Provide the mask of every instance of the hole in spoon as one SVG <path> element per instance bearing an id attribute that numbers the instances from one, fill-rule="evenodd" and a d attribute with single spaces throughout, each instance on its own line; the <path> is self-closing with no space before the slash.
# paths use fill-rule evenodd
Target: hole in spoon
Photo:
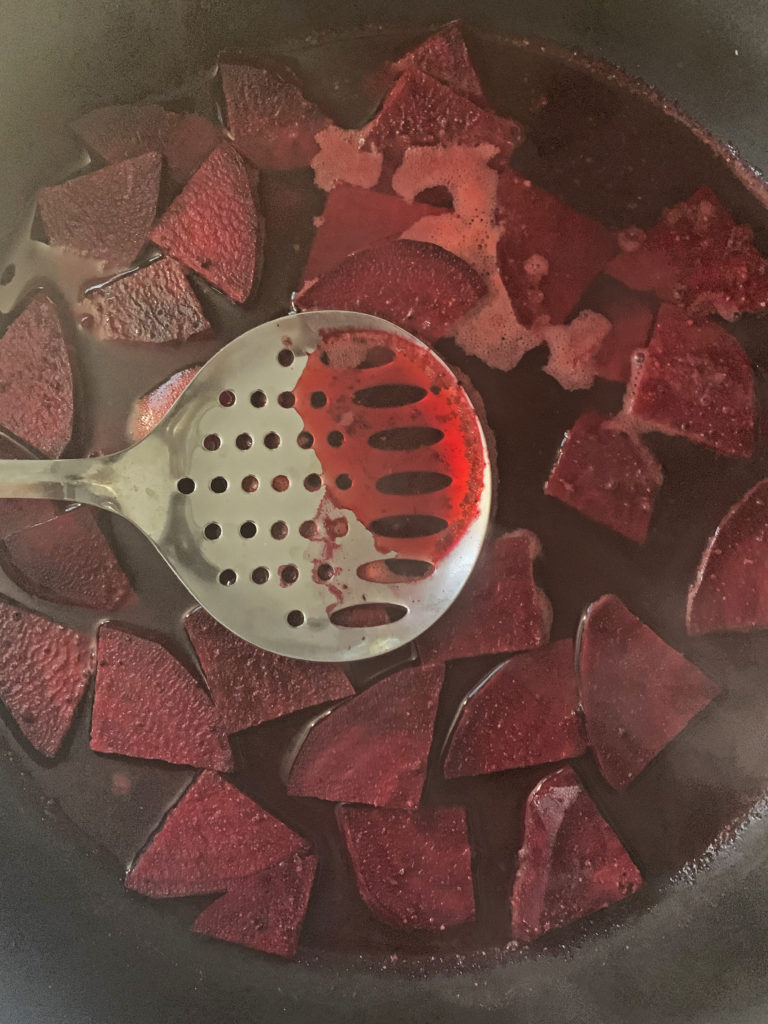
<path id="1" fill-rule="evenodd" d="M 329 615 L 331 622 L 335 625 L 350 628 L 364 628 L 384 625 L 396 622 L 403 618 L 407 613 L 407 608 L 403 606 L 384 602 L 359 604 L 337 609 Z"/>

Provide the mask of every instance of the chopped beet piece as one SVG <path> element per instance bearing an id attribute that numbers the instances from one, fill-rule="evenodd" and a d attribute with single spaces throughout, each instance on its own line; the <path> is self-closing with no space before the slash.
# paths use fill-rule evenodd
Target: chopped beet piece
<path id="1" fill-rule="evenodd" d="M 729 320 L 744 312 L 765 312 L 768 302 L 768 262 L 752 243 L 752 230 L 746 226 L 739 226 L 708 187 L 702 186 L 688 199 L 665 212 L 659 221 L 647 234 L 637 231 L 624 233 L 620 238 L 623 251 L 607 266 L 606 271 L 633 289 L 655 292 L 662 301 L 680 303 L 699 314 L 715 313 Z"/>
<path id="2" fill-rule="evenodd" d="M 297 310 L 346 309 L 378 315 L 428 340 L 436 340 L 446 335 L 452 325 L 484 295 L 486 288 L 481 276 L 468 264 L 448 251 L 430 243 L 402 240 L 395 240 L 350 256 L 298 294 L 294 300 Z"/>
<path id="3" fill-rule="evenodd" d="M 653 328 L 658 304 L 654 297 L 647 294 L 633 291 L 613 278 L 601 274 L 592 284 L 582 298 L 582 304 L 587 308 L 605 316 L 612 325 L 610 332 L 604 339 L 593 361 L 595 375 L 603 379 L 627 383 L 630 377 L 633 352 L 647 345 Z"/>
<path id="4" fill-rule="evenodd" d="M 444 775 L 448 778 L 485 774 L 561 760 L 581 755 L 586 749 L 583 726 L 578 711 L 578 698 L 572 641 L 567 639 L 537 650 L 518 655 L 494 669 L 491 674 L 469 693 L 462 705 L 452 733 L 444 764 Z"/>
<path id="5" fill-rule="evenodd" d="M 541 553 L 541 545 L 535 535 L 525 530 L 517 530 L 500 536 L 488 543 L 469 581 L 449 611 L 417 641 L 421 662 L 426 665 L 479 655 L 519 651 L 539 647 L 547 643 L 551 621 L 551 609 L 547 599 L 534 581 L 533 562 Z"/>
<path id="6" fill-rule="evenodd" d="M 425 204 L 407 202 L 397 196 L 348 185 L 337 185 L 329 194 L 322 217 L 316 231 L 303 276 L 304 281 L 308 282 L 327 272 L 340 263 L 346 256 L 361 250 L 368 250 L 378 244 L 395 239 L 422 217 L 440 214 L 440 210 Z"/>
<path id="7" fill-rule="evenodd" d="M 132 594 L 130 583 L 117 562 L 106 538 L 98 526 L 93 512 L 88 506 L 79 506 L 45 523 L 22 530 L 6 538 L 1 560 L 7 573 L 27 592 L 46 600 L 106 611 L 111 611 L 121 606 Z"/>
<path id="8" fill-rule="evenodd" d="M 127 888 L 155 898 L 183 896 L 226 891 L 232 883 L 279 862 L 295 853 L 303 853 L 309 849 L 305 840 L 216 773 L 204 770 L 186 791 L 128 873 L 125 882 Z"/>
<path id="9" fill-rule="evenodd" d="M 142 439 L 161 421 L 201 368 L 201 364 L 186 368 L 174 374 L 161 384 L 136 401 L 128 425 L 128 435 L 134 442 Z"/>
<path id="10" fill-rule="evenodd" d="M 53 518 L 67 507 L 67 502 L 57 502 L 44 499 L 11 499 L 0 499 L 0 540 L 28 527 L 37 525 Z M 0 435 L 0 459 L 21 459 L 31 457 L 31 453 L 11 439 Z"/>
<path id="11" fill-rule="evenodd" d="M 9 327 L 0 342 L 0 426 L 52 459 L 59 456 L 70 441 L 73 421 L 73 387 L 71 366 L 58 314 L 52 301 L 39 294 Z"/>
<path id="12" fill-rule="evenodd" d="M 337 818 L 346 842 L 361 897 L 375 916 L 393 927 L 409 930 L 424 929 L 441 929 L 474 920 L 474 896 L 465 809 L 457 807 L 423 808 L 415 811 L 342 805 L 337 808 Z"/>
<path id="13" fill-rule="evenodd" d="M 372 189 L 379 182 L 383 167 L 383 156 L 380 152 L 362 150 L 362 140 L 359 130 L 345 130 L 334 125 L 330 125 L 315 134 L 317 152 L 311 161 L 316 186 L 328 192 L 341 183 L 366 189 Z"/>
<path id="14" fill-rule="evenodd" d="M 546 316 L 552 324 L 560 324 L 575 307 L 586 287 L 614 254 L 616 249 L 615 236 L 595 220 L 576 211 L 556 197 L 508 169 L 501 174 L 498 190 L 498 216 L 503 229 L 497 251 L 500 273 L 519 321 L 529 328 L 539 317 Z"/>
<path id="15" fill-rule="evenodd" d="M 219 898 L 198 916 L 192 927 L 194 931 L 205 935 L 265 952 L 289 958 L 295 955 L 317 867 L 317 857 L 296 854 L 279 864 L 259 871 L 230 885 L 225 895 Z"/>
<path id="16" fill-rule="evenodd" d="M 157 209 L 160 182 L 161 158 L 158 153 L 148 153 L 72 179 L 62 184 L 42 189 L 38 194 L 39 209 L 50 243 L 82 256 L 102 261 L 113 267 L 127 267 L 146 243 Z"/>
<path id="17" fill-rule="evenodd" d="M 577 390 L 591 387 L 597 370 L 597 359 L 611 328 L 610 322 L 603 316 L 590 310 L 582 310 L 568 325 L 558 324 L 544 326 L 540 333 L 548 346 L 550 355 L 544 371 L 556 379 L 565 390 Z"/>
<path id="18" fill-rule="evenodd" d="M 698 634 L 721 630 L 745 630 L 768 627 L 768 480 L 763 480 L 756 485 L 727 512 L 703 553 L 694 582 L 689 590 L 686 619 L 688 633 Z"/>
<path id="19" fill-rule="evenodd" d="M 547 776 L 537 784 L 528 797 L 525 810 L 524 835 L 512 897 L 512 934 L 518 941 L 529 942 L 547 932 L 584 917 L 623 899 L 640 888 L 644 882 L 641 875 L 617 836 L 602 816 L 570 767 L 565 767 Z"/>
<path id="20" fill-rule="evenodd" d="M 144 105 L 119 105 L 100 108 L 87 113 L 76 120 L 71 126 L 87 147 L 110 164 L 154 151 L 162 152 L 181 116 L 154 104 Z"/>
<path id="21" fill-rule="evenodd" d="M 378 683 L 335 709 L 312 726 L 291 768 L 287 791 L 292 795 L 311 796 L 326 800 L 383 806 L 412 808 L 418 805 L 424 784 L 438 699 L 444 673 L 443 666 L 407 669 Z"/>
<path id="22" fill-rule="evenodd" d="M 163 149 L 171 176 L 178 183 L 185 184 L 210 154 L 223 140 L 223 133 L 220 127 L 212 123 L 206 118 L 196 114 L 184 114 L 177 123 L 168 138 Z"/>
<path id="23" fill-rule="evenodd" d="M 580 692 L 588 739 L 604 777 L 616 789 L 624 789 L 673 738 L 720 692 L 719 687 L 631 613 L 616 596 L 606 594 L 588 608 L 583 621 L 579 655 Z"/>
<path id="24" fill-rule="evenodd" d="M 234 768 L 232 755 L 222 722 L 207 696 L 187 670 L 160 644 L 117 628 L 102 625 L 99 632 L 97 654 L 97 670 L 91 729 L 91 748 L 100 752 L 228 771 Z"/>
<path id="25" fill-rule="evenodd" d="M 694 323 L 685 312 L 668 305 L 662 305 L 649 346 L 635 354 L 632 377 L 625 396 L 625 411 L 645 429 L 682 436 L 725 455 L 748 458 L 753 454 L 755 405 L 752 368 L 748 357 L 738 341 L 726 330 L 714 322 Z"/>
<path id="26" fill-rule="evenodd" d="M 167 343 L 187 340 L 210 329 L 201 307 L 181 268 L 173 259 L 157 260 L 131 274 L 116 279 L 97 289 L 90 290 L 78 308 L 83 323 L 96 336 L 105 340 L 138 343 Z"/>
<path id="27" fill-rule="evenodd" d="M 151 239 L 168 254 L 192 269 L 237 302 L 245 302 L 252 292 L 260 262 L 263 237 L 244 161 L 232 147 L 224 145 L 214 150 L 203 163 L 151 232 Z"/>
<path id="28" fill-rule="evenodd" d="M 230 733 L 237 731 L 283 716 L 300 709 L 350 696 L 354 693 L 346 676 L 338 665 L 301 661 L 267 652 L 237 637 L 201 609 L 187 617 L 186 629 L 202 665 L 213 700 Z"/>
<path id="29" fill-rule="evenodd" d="M 286 68 L 221 64 L 220 71 L 226 106 L 227 123 L 236 147 L 256 166 L 265 170 L 285 170 L 308 165 L 317 151 L 314 135 L 331 123 L 317 106 L 304 97 L 295 75 Z"/>
<path id="30" fill-rule="evenodd" d="M 429 37 L 397 61 L 389 65 L 386 70 L 388 74 L 395 76 L 414 68 L 432 77 L 468 99 L 481 106 L 485 105 L 485 99 L 479 79 L 470 59 L 459 22 L 451 22 Z"/>
<path id="31" fill-rule="evenodd" d="M 594 520 L 638 543 L 642 543 L 646 538 L 657 494 L 663 481 L 662 469 L 648 448 L 641 442 L 622 418 L 612 420 L 597 413 L 589 412 L 579 417 L 565 436 L 554 467 L 545 486 L 545 494 L 556 498 Z"/>
<path id="32" fill-rule="evenodd" d="M 91 638 L 77 631 L 52 622 L 4 601 L 0 601 L 0 632 L 3 640 L 0 650 L 0 697 L 22 732 L 35 749 L 47 757 L 53 757 L 57 752 L 71 724 L 94 666 L 95 646 Z"/>

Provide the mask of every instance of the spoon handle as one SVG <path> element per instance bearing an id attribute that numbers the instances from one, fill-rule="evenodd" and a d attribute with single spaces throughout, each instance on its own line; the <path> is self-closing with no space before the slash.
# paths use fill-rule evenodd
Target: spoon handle
<path id="1" fill-rule="evenodd" d="M 114 486 L 114 458 L 109 456 L 102 458 L 90 458 L 51 460 L 24 459 L 16 460 L 0 460 L 0 498 L 42 498 L 89 504 L 115 511 L 116 497 Z"/>

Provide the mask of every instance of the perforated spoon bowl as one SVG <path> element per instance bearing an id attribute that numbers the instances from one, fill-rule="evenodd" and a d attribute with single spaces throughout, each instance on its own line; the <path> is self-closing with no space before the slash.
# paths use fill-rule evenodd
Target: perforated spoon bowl
<path id="1" fill-rule="evenodd" d="M 446 364 L 426 345 L 380 318 L 364 314 L 323 311 L 292 315 L 251 329 L 210 358 L 157 427 L 135 446 L 105 457 L 48 461 L 0 461 L 0 497 L 63 499 L 90 504 L 123 516 L 143 531 L 197 601 L 229 630 L 269 651 L 306 660 L 348 661 L 386 653 L 419 636 L 449 608 L 473 568 L 485 536 L 491 505 L 491 470 L 485 437 L 471 402 Z M 338 456 L 311 435 L 299 410 L 318 404 L 317 392 L 297 401 L 314 352 L 315 368 L 329 365 L 324 339 L 347 333 L 363 356 L 333 373 L 339 383 L 351 375 L 352 396 L 322 394 L 322 403 L 343 429 L 333 431 Z M 403 518 L 389 516 L 389 537 L 375 532 L 386 527 L 355 510 L 355 466 L 344 463 L 344 437 L 369 426 L 379 414 L 384 427 L 365 450 L 366 476 L 393 459 L 409 471 L 384 475 L 380 498 L 390 511 L 403 507 Z M 390 489 L 410 479 L 431 494 L 454 487 L 452 507 L 461 509 L 461 522 L 418 515 L 420 495 Z M 397 379 L 404 352 L 419 364 L 421 374 L 435 380 L 434 394 L 450 390 L 449 415 L 441 406 L 440 422 L 432 422 L 428 391 Z M 371 356 L 364 353 L 365 332 L 386 332 L 401 359 L 387 370 L 387 339 L 379 335 Z M 461 469 L 461 480 L 428 471 L 443 454 Z M 354 390 L 368 365 L 375 370 L 378 388 Z M 378 402 L 388 387 L 395 396 L 395 407 Z"/>

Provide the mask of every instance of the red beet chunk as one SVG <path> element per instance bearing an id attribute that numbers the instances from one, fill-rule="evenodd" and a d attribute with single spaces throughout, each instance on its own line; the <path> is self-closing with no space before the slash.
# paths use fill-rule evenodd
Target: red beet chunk
<path id="1" fill-rule="evenodd" d="M 397 196 L 343 184 L 337 186 L 329 193 L 321 221 L 316 231 L 303 276 L 304 281 L 308 282 L 328 272 L 350 254 L 371 248 L 378 244 L 396 239 L 422 217 L 439 214 L 442 210 L 422 203 L 409 203 Z"/>
<path id="2" fill-rule="evenodd" d="M 215 149 L 196 172 L 153 229 L 150 238 L 165 252 L 198 273 L 236 302 L 245 302 L 253 290 L 263 242 L 261 228 L 244 162 L 232 147 L 224 145 Z"/>
<path id="3" fill-rule="evenodd" d="M 291 768 L 287 791 L 292 795 L 311 796 L 326 800 L 394 807 L 412 808 L 418 805 L 424 784 L 438 699 L 444 672 L 442 665 L 427 669 L 421 668 L 407 669 L 382 681 L 332 711 L 311 728 Z"/>
<path id="4" fill-rule="evenodd" d="M 633 291 L 611 277 L 601 276 L 594 282 L 582 301 L 588 308 L 605 316 L 612 323 L 612 329 L 603 342 L 594 362 L 597 377 L 609 380 L 626 382 L 630 379 L 633 352 L 647 345 L 653 328 L 657 305 L 655 300 L 649 295 Z"/>
<path id="5" fill-rule="evenodd" d="M 215 148 L 223 142 L 223 133 L 221 128 L 213 124 L 207 118 L 194 114 L 184 114 L 179 120 L 165 142 L 163 150 L 171 177 L 178 183 L 185 184 Z"/>
<path id="6" fill-rule="evenodd" d="M 350 696 L 355 693 L 339 665 L 302 661 L 266 652 L 234 635 L 200 608 L 186 619 L 186 629 L 202 665 L 212 697 L 229 733 L 241 730 L 283 716 L 300 709 Z"/>
<path id="7" fill-rule="evenodd" d="M 337 818 L 344 837 L 355 874 L 360 896 L 375 916 L 393 927 L 407 930 L 440 929 L 461 924 L 474 919 L 474 896 L 466 818 L 463 808 L 453 807 L 423 808 L 415 811 L 342 805 L 337 808 Z"/>
<path id="8" fill-rule="evenodd" d="M 73 417 L 73 390 L 71 366 L 58 314 L 52 301 L 38 294 L 7 330 L 0 343 L 0 426 L 52 459 L 59 456 L 70 441 Z"/>
<path id="9" fill-rule="evenodd" d="M 4 540 L 12 534 L 28 527 L 37 525 L 53 518 L 66 508 L 66 502 L 56 502 L 45 499 L 1 499 L 0 504 L 0 540 Z M 30 453 L 19 444 L 9 438 L 0 435 L 0 459 L 30 458 Z"/>
<path id="10" fill-rule="evenodd" d="M 161 421 L 200 369 L 202 364 L 198 364 L 184 369 L 174 374 L 161 384 L 136 401 L 128 426 L 128 434 L 133 442 L 143 439 Z"/>
<path id="11" fill-rule="evenodd" d="M 719 692 L 719 687 L 631 613 L 616 596 L 605 595 L 589 607 L 583 620 L 579 658 L 580 692 L 589 743 L 595 754 L 602 774 L 614 789 L 624 789 L 649 763 Z"/>
<path id="12" fill-rule="evenodd" d="M 87 113 L 76 120 L 72 126 L 76 133 L 89 149 L 109 163 L 120 161 L 154 151 L 161 153 L 182 115 L 168 111 L 157 105 L 119 105 L 100 108 Z"/>
<path id="13" fill-rule="evenodd" d="M 586 749 L 583 727 L 578 711 L 578 697 L 574 666 L 573 643 L 569 638 L 535 651 L 517 655 L 497 668 L 477 687 L 470 692 L 461 707 L 450 741 L 444 764 L 444 775 L 448 778 L 485 774 L 561 760 L 581 755 Z"/>
<path id="14" fill-rule="evenodd" d="M 183 341 L 211 329 L 201 307 L 180 266 L 171 259 L 159 259 L 145 267 L 88 292 L 78 311 L 84 324 L 94 335 L 104 340 L 134 343 L 157 344 Z"/>
<path id="15" fill-rule="evenodd" d="M 397 61 L 387 67 L 387 73 L 395 76 L 414 68 L 432 77 L 473 102 L 481 106 L 485 106 L 485 97 L 475 69 L 470 59 L 459 22 L 451 22 L 429 37 Z"/>
<path id="16" fill-rule="evenodd" d="M 158 153 L 148 153 L 72 179 L 62 184 L 42 189 L 38 194 L 39 211 L 51 244 L 80 255 L 102 261 L 113 267 L 127 267 L 145 244 L 156 214 L 160 182 L 161 158 Z"/>
<path id="17" fill-rule="evenodd" d="M 221 64 L 220 71 L 226 106 L 227 123 L 236 147 L 256 166 L 265 170 L 287 170 L 308 165 L 317 151 L 314 135 L 331 122 L 316 106 L 304 97 L 296 76 L 287 68 Z"/>
<path id="18" fill-rule="evenodd" d="M 703 553 L 694 582 L 689 590 L 686 617 L 687 629 L 690 634 L 699 634 L 722 630 L 745 630 L 768 627 L 768 480 L 762 480 L 727 512 Z"/>
<path id="19" fill-rule="evenodd" d="M 643 879 L 618 837 L 604 819 L 570 767 L 565 767 L 545 777 L 531 792 L 526 803 L 523 841 L 512 896 L 512 934 L 519 941 L 529 942 L 547 932 L 584 917 L 627 897 L 642 886 Z"/>
<path id="20" fill-rule="evenodd" d="M 234 766 L 231 750 L 221 721 L 208 698 L 194 679 L 170 653 L 158 643 L 114 627 L 101 626 L 98 640 L 98 662 L 91 729 L 91 748 L 100 752 L 164 761 L 229 772 Z"/>
<path id="21" fill-rule="evenodd" d="M 443 663 L 448 660 L 479 655 L 519 651 L 539 647 L 547 643 L 551 621 L 551 608 L 543 592 L 535 585 L 533 562 L 541 553 L 541 546 L 534 534 L 524 530 L 517 530 L 500 536 L 487 544 L 479 562 L 465 588 L 449 611 L 417 641 L 421 661 L 424 665 Z"/>
<path id="22" fill-rule="evenodd" d="M 685 437 L 725 455 L 748 458 L 753 454 L 755 406 L 752 368 L 749 359 L 738 341 L 727 331 L 714 322 L 694 323 L 683 311 L 665 304 L 660 309 L 654 332 L 647 350 L 636 353 L 631 380 L 625 398 L 625 411 L 646 429 Z"/>
<path id="23" fill-rule="evenodd" d="M 281 863 L 258 872 L 229 886 L 227 892 L 199 915 L 192 927 L 195 932 L 257 950 L 289 958 L 295 955 L 317 867 L 317 857 L 295 855 Z"/>
<path id="24" fill-rule="evenodd" d="M 0 632 L 3 641 L 0 650 L 0 697 L 22 732 L 35 749 L 45 756 L 52 757 L 57 753 L 69 729 L 95 663 L 95 646 L 91 637 L 53 622 L 0 600 Z"/>
<path id="25" fill-rule="evenodd" d="M 204 770 L 187 790 L 128 873 L 125 881 L 126 887 L 152 897 L 172 897 L 226 891 L 232 883 L 278 863 L 295 853 L 304 853 L 309 849 L 305 840 L 216 773 Z"/>
<path id="26" fill-rule="evenodd" d="M 99 528 L 92 510 L 85 506 L 79 506 L 47 522 L 25 529 L 6 538 L 2 558 L 5 571 L 27 592 L 45 600 L 106 611 L 111 611 L 121 606 L 132 594 L 130 583 L 117 562 L 106 538 Z"/>
<path id="27" fill-rule="evenodd" d="M 527 328 L 544 315 L 553 325 L 562 323 L 578 302 L 584 290 L 614 254 L 616 247 L 614 235 L 595 220 L 577 212 L 561 200 L 508 169 L 501 174 L 498 190 L 498 218 L 504 230 L 497 247 L 499 270 L 518 320 Z"/>
<path id="28" fill-rule="evenodd" d="M 606 268 L 608 273 L 635 289 L 655 292 L 662 301 L 679 303 L 699 314 L 717 314 L 729 320 L 744 312 L 764 312 L 768 303 L 768 262 L 752 243 L 753 232 L 749 227 L 737 224 L 708 187 L 702 186 L 688 199 L 665 212 L 657 224 L 645 235 L 641 232 L 627 233 L 621 238 L 623 250 Z"/>
<path id="29" fill-rule="evenodd" d="M 578 418 L 565 436 L 554 467 L 545 486 L 545 493 L 576 509 L 580 513 L 638 543 L 643 543 L 647 535 L 657 494 L 663 481 L 662 469 L 650 451 L 621 419 L 614 420 L 589 411 Z"/>
<path id="30" fill-rule="evenodd" d="M 425 339 L 434 341 L 446 335 L 455 322 L 477 303 L 487 290 L 482 277 L 466 262 L 448 251 L 430 243 L 405 240 L 395 240 L 350 256 L 295 296 L 294 303 L 298 310 L 325 309 L 344 309 L 377 315 Z"/>

